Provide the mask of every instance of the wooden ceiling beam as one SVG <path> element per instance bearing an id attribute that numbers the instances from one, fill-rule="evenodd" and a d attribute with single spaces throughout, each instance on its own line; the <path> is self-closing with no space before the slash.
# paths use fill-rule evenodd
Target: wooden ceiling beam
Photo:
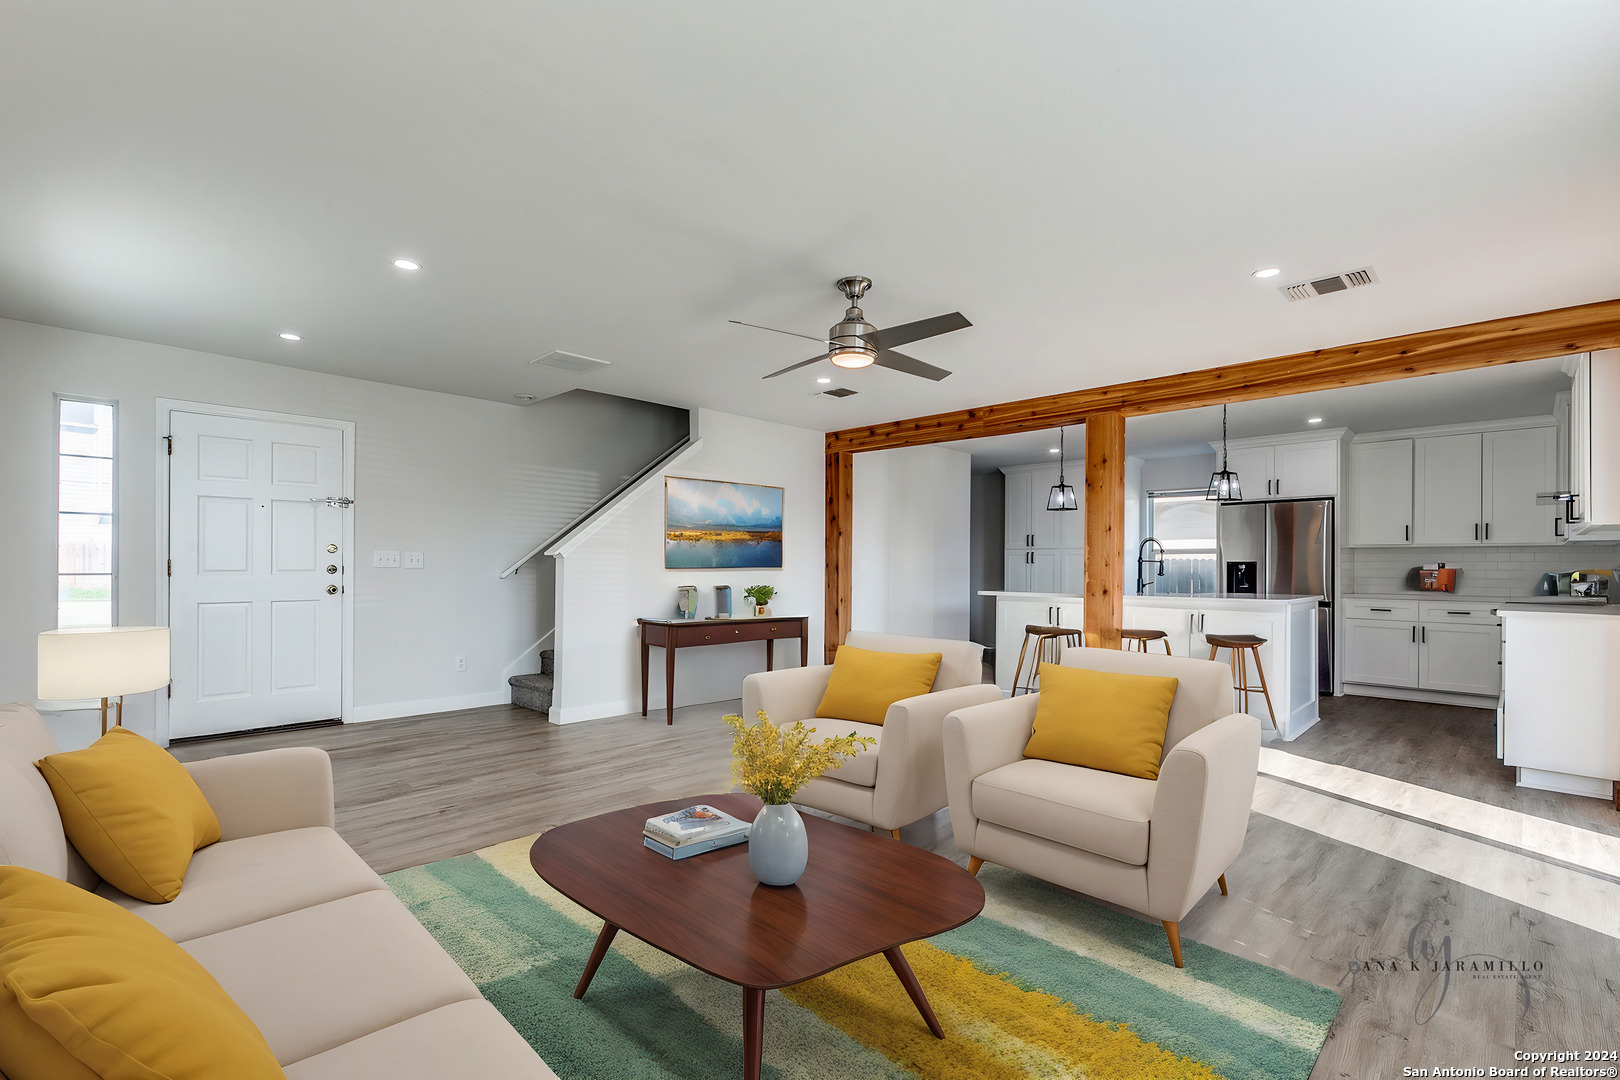
<path id="1" fill-rule="evenodd" d="M 1171 375 L 836 431 L 827 433 L 827 452 L 835 453 L 944 442 L 1082 423 L 1089 414 L 1116 413 L 1129 417 L 1417 377 L 1620 347 L 1620 299 L 1588 304 Z"/>

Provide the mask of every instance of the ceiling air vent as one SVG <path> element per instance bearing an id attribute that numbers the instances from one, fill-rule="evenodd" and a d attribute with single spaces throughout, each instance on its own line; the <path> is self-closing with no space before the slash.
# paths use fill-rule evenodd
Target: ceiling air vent
<path id="1" fill-rule="evenodd" d="M 558 350 L 554 350 L 529 362 L 530 364 L 575 373 L 591 373 L 611 365 L 610 362 L 591 358 Z"/>
<path id="2" fill-rule="evenodd" d="M 839 387 L 822 392 L 825 396 L 829 396 L 837 398 L 841 398 L 853 396 L 859 392 L 846 388 Z"/>
<path id="3" fill-rule="evenodd" d="M 1374 270 L 1369 266 L 1315 280 L 1278 287 L 1280 291 L 1289 301 L 1297 301 L 1376 284 L 1379 280 Z"/>

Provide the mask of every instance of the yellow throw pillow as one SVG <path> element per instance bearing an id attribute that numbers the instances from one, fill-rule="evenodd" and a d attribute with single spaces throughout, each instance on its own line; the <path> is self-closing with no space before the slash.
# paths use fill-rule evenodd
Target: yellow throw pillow
<path id="1" fill-rule="evenodd" d="M 1175 678 L 1106 672 L 1042 663 L 1039 670 L 1040 685 L 1033 731 L 1022 756 L 1045 759 L 1153 780 L 1158 776 L 1169 714 L 1179 681 Z"/>
<path id="2" fill-rule="evenodd" d="M 180 946 L 135 914 L 66 882 L 24 868 L 7 866 L 0 870 L 0 985 L 26 1018 L 87 1071 L 103 1080 L 153 1080 L 218 1076 L 241 1080 L 286 1080 L 263 1035 L 210 974 Z M 0 1039 L 0 1068 L 14 1080 L 81 1075 L 69 1069 L 56 1069 L 37 1036 L 16 1041 Z M 11 1011 L 0 1005 L 0 1017 Z"/>
<path id="3" fill-rule="evenodd" d="M 184 767 L 164 749 L 125 728 L 117 726 L 85 750 L 50 755 L 36 763 L 53 792 L 68 840 L 102 878 L 133 898 L 163 904 L 178 897 L 193 851 L 220 840 L 220 824 L 203 794 Z"/>
<path id="4" fill-rule="evenodd" d="M 881 726 L 889 707 L 896 701 L 930 692 L 942 659 L 942 653 L 890 653 L 865 650 L 842 644 L 837 651 L 827 689 L 816 711 L 816 717 L 856 721 Z"/>

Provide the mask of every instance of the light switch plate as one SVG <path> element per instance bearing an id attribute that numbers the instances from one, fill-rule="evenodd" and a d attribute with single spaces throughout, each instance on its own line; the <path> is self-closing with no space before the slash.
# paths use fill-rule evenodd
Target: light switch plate
<path id="1" fill-rule="evenodd" d="M 419 551 L 405 551 L 403 554 L 403 568 L 409 568 L 420 569 L 424 567 L 423 553 Z"/>
<path id="2" fill-rule="evenodd" d="M 378 568 L 396 568 L 400 566 L 400 552 L 396 550 L 373 550 L 373 567 Z"/>

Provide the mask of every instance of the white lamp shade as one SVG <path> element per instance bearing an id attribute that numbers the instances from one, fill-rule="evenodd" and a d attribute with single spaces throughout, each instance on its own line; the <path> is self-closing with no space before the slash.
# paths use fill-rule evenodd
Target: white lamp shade
<path id="1" fill-rule="evenodd" d="M 169 627 L 111 627 L 51 630 L 38 635 L 38 697 L 41 701 L 115 697 L 158 689 L 170 682 L 170 646 Z"/>

